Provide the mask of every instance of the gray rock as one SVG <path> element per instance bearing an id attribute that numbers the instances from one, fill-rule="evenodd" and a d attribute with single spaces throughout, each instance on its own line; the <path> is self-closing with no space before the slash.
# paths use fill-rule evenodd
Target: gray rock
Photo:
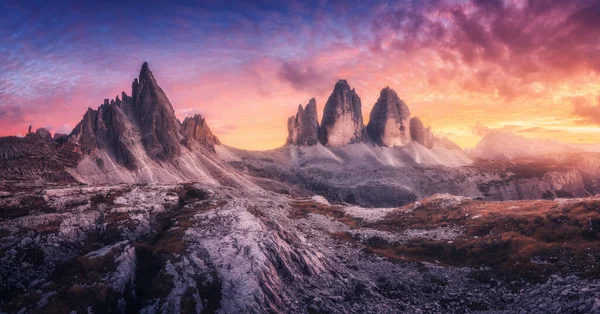
<path id="1" fill-rule="evenodd" d="M 157 82 L 147 64 L 143 63 L 138 77 L 132 83 L 132 97 L 123 92 L 113 100 L 105 99 L 102 105 L 96 110 L 89 108 L 85 115 L 69 136 L 72 141 L 79 144 L 84 154 L 91 154 L 98 151 L 105 151 L 115 159 L 117 163 L 133 170 L 145 165 L 144 154 L 154 160 L 161 161 L 170 161 L 180 156 L 184 145 L 190 148 L 196 144 L 212 149 L 221 142 L 211 132 L 204 118 L 199 115 L 185 119 L 182 125 L 177 119 L 174 110 L 168 98 Z"/>
<path id="2" fill-rule="evenodd" d="M 319 130 L 319 139 L 322 144 L 328 146 L 340 146 L 348 144 L 357 143 L 363 141 L 363 121 L 362 116 L 361 101 L 355 90 L 350 87 L 346 80 L 339 80 L 336 84 L 333 91 L 325 105 L 324 109 L 323 116 Z"/>
<path id="3" fill-rule="evenodd" d="M 286 142 L 287 144 L 300 145 L 316 145 L 318 142 L 318 133 L 319 129 L 318 118 L 315 98 L 312 98 L 304 109 L 299 105 L 297 114 L 295 116 L 291 116 L 288 120 L 288 136 Z"/>
<path id="4" fill-rule="evenodd" d="M 36 135 L 37 136 L 43 139 L 47 140 L 51 140 L 52 138 L 52 136 L 50 132 L 45 128 L 38 128 L 35 133 Z"/>
<path id="5" fill-rule="evenodd" d="M 138 80 L 134 80 L 132 87 L 132 101 L 134 116 L 139 127 L 142 137 L 142 142 L 149 156 L 155 159 L 169 159 L 180 155 L 181 149 L 179 144 L 180 140 L 178 119 L 176 119 L 175 112 L 169 100 L 164 92 L 159 86 L 150 69 L 147 62 L 143 63 Z"/>
<path id="6" fill-rule="evenodd" d="M 370 119 L 367 128 L 367 132 L 372 140 L 377 144 L 390 147 L 405 146 L 411 141 L 410 131 L 410 111 L 406 104 L 399 98 L 395 91 L 386 86 L 380 93 L 379 98 L 375 104 L 370 114 Z"/>
<path id="7" fill-rule="evenodd" d="M 416 142 L 430 149 L 434 147 L 434 140 L 433 135 L 431 131 L 431 127 L 429 125 L 426 129 L 421 121 L 418 117 L 414 117 L 410 119 L 410 129 L 411 139 Z"/>
<path id="8" fill-rule="evenodd" d="M 192 117 L 186 117 L 182 124 L 182 134 L 184 138 L 184 143 L 187 147 L 191 149 L 196 144 L 198 144 L 213 150 L 215 145 L 219 145 L 220 143 L 218 139 L 212 132 L 208 126 L 204 118 L 201 115 L 197 114 Z"/>

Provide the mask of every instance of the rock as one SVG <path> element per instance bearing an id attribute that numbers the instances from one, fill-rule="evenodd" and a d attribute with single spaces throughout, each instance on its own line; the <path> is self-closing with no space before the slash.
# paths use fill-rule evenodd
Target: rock
<path id="1" fill-rule="evenodd" d="M 169 100 L 164 92 L 159 86 L 150 69 L 147 62 L 144 62 L 140 71 L 139 80 L 134 82 L 132 86 L 132 93 L 134 117 L 139 127 L 140 132 L 142 136 L 142 142 L 147 153 L 151 158 L 162 160 L 169 159 L 180 155 L 181 149 L 179 144 L 180 140 L 178 119 L 176 119 L 175 112 Z"/>
<path id="2" fill-rule="evenodd" d="M 367 128 L 367 132 L 372 140 L 377 144 L 390 147 L 405 146 L 411 141 L 410 128 L 410 112 L 408 107 L 391 88 L 387 87 L 382 90 L 370 114 L 370 119 Z"/>
<path id="3" fill-rule="evenodd" d="M 318 117 L 315 98 L 312 98 L 304 109 L 299 105 L 297 114 L 295 116 L 291 116 L 288 120 L 288 136 L 286 142 L 287 144 L 300 145 L 316 145 L 318 142 L 318 134 L 319 130 Z"/>
<path id="4" fill-rule="evenodd" d="M 69 140 L 79 144 L 84 154 L 96 154 L 101 155 L 104 151 L 119 164 L 131 170 L 138 169 L 147 163 L 148 158 L 157 161 L 171 161 L 180 156 L 184 145 L 190 149 L 198 144 L 213 150 L 215 145 L 221 143 L 211 131 L 203 117 L 199 115 L 185 119 L 183 123 L 180 123 L 168 98 L 155 79 L 147 63 L 143 63 L 138 77 L 132 83 L 132 97 L 123 92 L 112 100 L 106 99 L 96 110 L 89 108 L 82 119 L 69 136 Z"/>
<path id="5" fill-rule="evenodd" d="M 115 158 L 116 162 L 130 169 L 137 169 L 139 165 L 143 163 L 140 159 L 139 151 L 142 149 L 141 137 L 136 126 L 136 119 L 128 114 L 133 114 L 131 98 L 129 98 L 119 101 L 110 103 L 107 98 L 102 105 L 96 110 L 89 108 L 82 118 L 81 122 L 77 125 L 69 136 L 74 141 L 78 143 L 85 154 L 91 154 L 99 150 L 104 150 Z"/>
<path id="6" fill-rule="evenodd" d="M 12 196 L 12 193 L 4 191 L 0 191 L 0 198 L 4 198 Z"/>
<path id="7" fill-rule="evenodd" d="M 220 144 L 218 138 L 212 133 L 205 120 L 201 115 L 197 114 L 192 117 L 186 117 L 182 124 L 182 134 L 184 138 L 184 142 L 185 146 L 189 148 L 193 148 L 194 144 L 199 144 L 212 150 L 214 150 L 214 146 Z"/>
<path id="8" fill-rule="evenodd" d="M 593 303 L 592 303 L 590 308 L 590 312 L 592 312 L 600 310 L 600 299 L 598 298 L 594 298 Z"/>
<path id="9" fill-rule="evenodd" d="M 321 313 L 321 311 L 320 307 L 314 304 L 310 304 L 307 309 L 308 313 Z"/>
<path id="10" fill-rule="evenodd" d="M 52 138 L 52 136 L 50 132 L 45 128 L 38 128 L 35 133 L 36 135 L 37 136 L 43 139 L 47 140 L 51 140 Z"/>
<path id="11" fill-rule="evenodd" d="M 325 105 L 322 119 L 319 131 L 319 139 L 322 144 L 328 146 L 340 146 L 348 144 L 357 143 L 363 141 L 363 123 L 361 107 L 361 101 L 355 90 L 350 88 L 346 80 L 339 80 L 336 84 L 332 93 L 329 97 Z"/>
<path id="12" fill-rule="evenodd" d="M 411 139 L 416 142 L 430 149 L 434 147 L 434 142 L 433 135 L 431 131 L 431 127 L 429 125 L 426 129 L 418 117 L 414 117 L 410 119 L 410 129 Z"/>
<path id="13" fill-rule="evenodd" d="M 53 138 L 55 141 L 67 136 L 67 134 L 60 133 L 56 132 L 58 133 L 54 133 Z"/>

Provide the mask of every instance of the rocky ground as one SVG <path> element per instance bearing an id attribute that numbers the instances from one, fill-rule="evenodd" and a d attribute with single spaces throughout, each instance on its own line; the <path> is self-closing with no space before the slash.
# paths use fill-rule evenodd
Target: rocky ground
<path id="1" fill-rule="evenodd" d="M 169 313 L 179 312 L 260 313 L 600 313 L 600 251 L 598 244 L 600 225 L 599 198 L 545 201 L 487 202 L 441 194 L 403 207 L 364 208 L 342 203 L 332 205 L 322 197 L 295 198 L 262 190 L 239 189 L 195 183 L 173 185 L 123 185 L 104 187 L 76 186 L 32 186 L 27 189 L 4 187 L 0 199 L 0 312 L 12 313 L 110 313 L 116 312 Z"/>

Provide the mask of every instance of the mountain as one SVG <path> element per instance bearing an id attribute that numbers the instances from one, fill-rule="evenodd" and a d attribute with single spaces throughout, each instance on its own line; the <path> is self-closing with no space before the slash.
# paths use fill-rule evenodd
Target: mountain
<path id="1" fill-rule="evenodd" d="M 318 137 L 319 127 L 317 110 L 316 105 L 316 100 L 312 98 L 304 109 L 299 105 L 297 114 L 295 116 L 291 116 L 288 120 L 288 136 L 285 144 L 304 145 L 316 145 L 319 141 Z"/>
<path id="2" fill-rule="evenodd" d="M 532 139 L 517 135 L 513 133 L 497 130 L 492 130 L 484 136 L 471 152 L 471 155 L 476 158 L 488 160 L 511 160 L 518 157 L 539 156 L 548 154 L 583 151 L 581 149 L 575 148 L 567 144 L 545 139 Z"/>
<path id="3" fill-rule="evenodd" d="M 214 147 L 221 144 L 217 137 L 213 134 L 205 120 L 201 115 L 197 114 L 192 117 L 186 117 L 183 122 L 181 128 L 182 134 L 184 139 L 183 142 L 188 149 L 192 149 L 197 146 L 205 147 L 208 148 L 214 152 Z"/>
<path id="4" fill-rule="evenodd" d="M 421 120 L 417 117 L 412 117 L 410 120 L 410 131 L 411 139 L 416 142 L 430 149 L 434 147 L 434 138 L 430 126 L 425 128 Z"/>
<path id="5" fill-rule="evenodd" d="M 363 123 L 361 101 L 355 90 L 350 87 L 346 80 L 339 80 L 336 84 L 332 93 L 329 97 L 325 105 L 322 119 L 319 131 L 319 138 L 321 143 L 326 146 L 340 146 L 355 143 L 363 141 Z"/>
<path id="6" fill-rule="evenodd" d="M 411 139 L 410 119 L 411 114 L 408 107 L 398 96 L 395 91 L 386 86 L 380 93 L 380 95 L 371 112 L 369 122 L 366 128 L 367 132 L 372 140 L 377 144 L 390 147 L 401 146 L 405 146 L 410 143 Z"/>
<path id="7" fill-rule="evenodd" d="M 317 120 L 316 101 L 313 97 L 304 109 L 300 104 L 295 116 L 289 118 L 287 124 L 288 130 L 287 145 L 306 146 L 321 144 L 328 147 L 341 147 L 362 142 L 377 146 L 394 147 L 404 147 L 417 143 L 431 150 L 440 139 L 435 139 L 430 127 L 425 128 L 419 117 L 412 117 L 408 106 L 402 101 L 394 90 L 388 87 L 381 90 L 380 95 L 371 112 L 368 125 L 364 126 L 362 120 L 362 107 L 360 99 L 355 90 L 350 87 L 346 80 L 338 80 L 324 108 L 323 117 L 320 127 Z M 456 144 L 450 146 L 445 144 L 444 147 L 462 151 Z M 318 139 L 314 134 L 318 129 Z M 442 141 L 449 142 L 448 138 Z"/>
<path id="8" fill-rule="evenodd" d="M 182 123 L 176 118 L 174 109 L 168 98 L 158 83 L 147 63 L 143 63 L 138 77 L 134 79 L 130 96 L 124 92 L 112 100 L 107 99 L 96 109 L 89 108 L 80 121 L 69 135 L 59 135 L 52 138 L 49 132 L 39 128 L 34 134 L 30 129 L 25 139 L 9 138 L 2 140 L 8 144 L 0 147 L 0 152 L 4 151 L 4 159 L 0 160 L 0 168 L 6 169 L 3 178 L 16 177 L 36 181 L 58 178 L 65 182 L 70 181 L 91 184 L 144 183 L 166 183 L 193 180 L 206 180 L 213 183 L 226 182 L 236 185 L 249 184 L 230 170 L 226 164 L 215 155 L 215 146 L 220 144 L 218 138 L 213 134 L 204 118 L 199 115 L 188 117 Z M 38 159 L 45 162 L 37 163 L 27 162 L 27 160 Z M 46 155 L 37 155 L 45 151 Z"/>
<path id="9" fill-rule="evenodd" d="M 28 130 L 26 137 L 0 137 L 0 313 L 472 313 L 524 313 L 559 312 L 596 313 L 600 307 L 600 273 L 598 269 L 600 229 L 599 197 L 580 198 L 600 191 L 600 153 L 562 153 L 535 159 L 519 158 L 507 161 L 474 161 L 450 140 L 434 137 L 390 89 L 384 89 L 372 116 L 375 140 L 367 133 L 360 117 L 360 99 L 345 81 L 339 81 L 327 104 L 321 128 L 325 141 L 319 142 L 315 99 L 288 120 L 288 145 L 269 151 L 246 151 L 223 145 L 200 114 L 177 121 L 171 104 L 146 63 L 132 85 L 131 97 L 124 93 L 87 112 L 70 135 L 52 134 L 46 129 Z"/>

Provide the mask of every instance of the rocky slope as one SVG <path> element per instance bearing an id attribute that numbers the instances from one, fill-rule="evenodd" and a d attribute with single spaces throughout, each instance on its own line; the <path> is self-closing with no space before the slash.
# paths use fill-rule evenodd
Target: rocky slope
<path id="1" fill-rule="evenodd" d="M 372 140 L 377 144 L 390 147 L 401 146 L 406 146 L 411 140 L 410 115 L 410 111 L 408 107 L 391 88 L 387 87 L 381 91 L 380 95 L 371 112 L 369 122 L 366 128 L 367 132 Z"/>
<path id="2" fill-rule="evenodd" d="M 319 138 L 321 143 L 326 146 L 339 146 L 361 142 L 363 139 L 363 123 L 361 101 L 355 90 L 350 87 L 346 80 L 339 80 L 336 84 L 332 93 L 329 97 L 325 105 L 322 119 L 319 131 Z"/>
<path id="3" fill-rule="evenodd" d="M 318 197 L 295 200 L 265 191 L 251 191 L 204 184 L 177 184 L 173 185 L 90 187 L 44 187 L 36 192 L 7 192 L 0 199 L 0 311 L 11 313 L 230 313 L 516 313 L 597 313 L 600 306 L 597 261 L 600 252 L 595 244 L 599 219 L 597 199 L 587 200 L 503 203 L 487 208 L 484 202 L 441 194 L 401 208 L 364 209 L 344 204 L 332 205 Z M 568 231 L 569 238 L 557 236 L 556 228 Z M 539 226 L 533 234 L 528 229 L 529 224 Z M 527 244 L 537 244 L 538 250 L 529 250 Z M 524 216 L 514 208 L 521 208 L 528 213 Z M 554 254 L 555 250 L 571 254 Z"/>
<path id="4" fill-rule="evenodd" d="M 59 137 L 55 139 L 50 138 L 46 131 L 38 128 L 38 132 L 34 133 L 30 131 L 25 137 L 21 138 L 12 136 L 8 137 L 0 137 L 0 182 L 10 182 L 14 184 L 21 182 L 74 182 L 74 180 L 67 170 L 76 166 L 82 158 L 82 153 L 79 145 L 72 143 L 65 142 L 65 137 Z"/>
<path id="5" fill-rule="evenodd" d="M 312 98 L 304 109 L 299 105 L 297 114 L 295 116 L 291 116 L 288 120 L 288 136 L 285 144 L 302 145 L 316 145 L 319 141 L 318 137 L 319 127 L 316 100 Z"/>

